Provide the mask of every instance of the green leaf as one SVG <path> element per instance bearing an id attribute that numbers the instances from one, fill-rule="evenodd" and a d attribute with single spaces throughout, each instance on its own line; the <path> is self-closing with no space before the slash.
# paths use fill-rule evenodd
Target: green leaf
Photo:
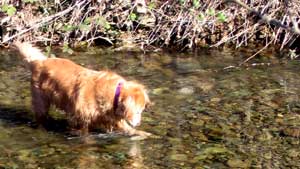
<path id="1" fill-rule="evenodd" d="M 47 46 L 46 49 L 47 54 L 49 54 L 51 51 L 51 47 L 49 46 Z"/>
<path id="2" fill-rule="evenodd" d="M 198 8 L 200 7 L 200 3 L 199 0 L 194 0 L 192 1 L 193 3 L 193 7 Z"/>
<path id="3" fill-rule="evenodd" d="M 131 13 L 129 17 L 131 21 L 135 21 L 137 19 L 137 15 L 135 13 Z"/>
<path id="4" fill-rule="evenodd" d="M 149 3 L 148 8 L 151 10 L 155 9 L 156 7 L 155 1 L 154 3 L 153 1 Z"/>
<path id="5" fill-rule="evenodd" d="M 215 10 L 211 8 L 210 7 L 207 11 L 207 14 L 211 16 L 214 16 L 215 14 Z"/>
<path id="6" fill-rule="evenodd" d="M 105 20 L 106 21 L 104 17 L 97 15 L 96 14 L 95 24 L 98 25 L 102 25 L 100 26 L 104 25 Z"/>
<path id="7" fill-rule="evenodd" d="M 201 11 L 198 16 L 198 20 L 203 21 L 205 17 L 205 16 Z"/>
<path id="8" fill-rule="evenodd" d="M 76 29 L 78 27 L 71 25 L 64 25 L 61 30 L 66 32 L 70 32 Z"/>
<path id="9" fill-rule="evenodd" d="M 111 29 L 111 25 L 107 22 L 105 22 L 104 28 L 108 30 Z"/>
<path id="10" fill-rule="evenodd" d="M 82 31 L 90 31 L 91 30 L 91 26 L 83 23 L 79 25 L 79 29 Z"/>
<path id="11" fill-rule="evenodd" d="M 46 55 L 51 58 L 55 58 L 55 55 L 51 53 L 51 48 L 52 47 L 48 46 L 46 48 Z"/>
<path id="12" fill-rule="evenodd" d="M 217 15 L 217 19 L 221 22 L 226 22 L 227 18 L 225 14 L 223 12 L 219 12 Z"/>
<path id="13" fill-rule="evenodd" d="M 12 6 L 10 6 L 7 11 L 6 13 L 10 16 L 13 16 L 16 12 L 16 8 Z"/>
<path id="14" fill-rule="evenodd" d="M 88 18 L 84 18 L 86 19 L 82 22 L 87 25 L 91 23 L 92 19 L 93 18 L 87 17 Z"/>
<path id="15" fill-rule="evenodd" d="M 7 4 L 5 4 L 1 6 L 1 10 L 4 12 L 8 12 L 7 11 L 9 7 Z"/>
<path id="16" fill-rule="evenodd" d="M 97 15 L 99 16 L 95 16 L 97 17 L 95 20 L 96 25 L 99 25 L 103 27 L 108 30 L 111 29 L 111 24 L 110 26 L 109 22 L 107 22 L 105 18 L 101 16 Z"/>
<path id="17" fill-rule="evenodd" d="M 182 6 L 185 2 L 185 0 L 179 0 L 179 2 Z"/>
<path id="18" fill-rule="evenodd" d="M 65 53 L 72 54 L 74 51 L 69 47 L 67 43 L 64 43 L 63 48 L 63 52 Z"/>
<path id="19" fill-rule="evenodd" d="M 6 4 L 5 4 L 1 6 L 1 11 L 5 12 L 7 15 L 12 16 L 16 13 L 16 8 L 14 6 Z"/>

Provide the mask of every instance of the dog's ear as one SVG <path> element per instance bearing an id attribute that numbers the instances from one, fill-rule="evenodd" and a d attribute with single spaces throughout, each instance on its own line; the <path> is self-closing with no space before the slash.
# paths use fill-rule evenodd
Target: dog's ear
<path id="1" fill-rule="evenodd" d="M 125 106 L 123 102 L 119 102 L 118 106 L 115 111 L 115 115 L 119 117 L 124 118 L 126 117 L 126 110 Z"/>

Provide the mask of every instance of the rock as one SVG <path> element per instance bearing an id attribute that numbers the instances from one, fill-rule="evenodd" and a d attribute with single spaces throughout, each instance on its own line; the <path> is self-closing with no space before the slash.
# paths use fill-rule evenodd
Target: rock
<path id="1" fill-rule="evenodd" d="M 290 151 L 289 149 L 287 153 L 289 157 L 294 158 L 299 157 L 300 153 L 299 151 L 295 149 L 291 149 Z"/>
<path id="2" fill-rule="evenodd" d="M 283 129 L 283 134 L 287 136 L 298 138 L 300 137 L 300 127 L 299 126 L 295 127 L 296 126 L 289 126 L 291 127 L 287 127 Z"/>
<path id="3" fill-rule="evenodd" d="M 226 148 L 220 147 L 208 147 L 204 149 L 203 150 L 198 152 L 196 157 L 194 157 L 193 161 L 199 161 L 208 159 L 212 159 L 216 156 L 219 156 L 220 154 L 225 155 L 234 154 Z"/>
<path id="4" fill-rule="evenodd" d="M 34 163 L 35 161 L 36 160 L 32 158 L 32 151 L 29 149 L 22 149 L 24 150 L 20 150 L 18 153 L 18 158 L 19 160 L 24 162 L 27 163 Z"/>
<path id="5" fill-rule="evenodd" d="M 182 161 L 186 161 L 187 159 L 187 155 L 183 154 L 172 154 L 170 157 L 171 160 Z"/>
<path id="6" fill-rule="evenodd" d="M 208 142 L 208 138 L 202 133 L 198 131 L 193 131 L 190 133 L 192 137 L 196 137 L 197 139 L 197 140 L 206 142 L 207 140 Z"/>
<path id="7" fill-rule="evenodd" d="M 267 130 L 263 130 L 263 133 L 259 135 L 258 140 L 261 141 L 269 141 L 273 138 L 272 134 L 268 131 Z"/>
<path id="8" fill-rule="evenodd" d="M 163 87 L 161 88 L 159 88 L 153 89 L 152 93 L 155 95 L 159 95 L 165 93 L 163 92 L 168 92 L 169 90 L 169 88 Z"/>
<path id="9" fill-rule="evenodd" d="M 227 161 L 227 165 L 231 168 L 249 168 L 250 164 L 250 163 L 249 161 L 245 161 L 238 159 L 230 159 Z"/>
<path id="10" fill-rule="evenodd" d="M 211 98 L 210 101 L 213 102 L 217 103 L 221 101 L 221 98 L 215 97 L 216 98 Z"/>
<path id="11" fill-rule="evenodd" d="M 194 93 L 195 91 L 193 87 L 191 86 L 187 86 L 189 87 L 184 87 L 179 90 L 179 93 L 185 95 L 190 95 Z"/>

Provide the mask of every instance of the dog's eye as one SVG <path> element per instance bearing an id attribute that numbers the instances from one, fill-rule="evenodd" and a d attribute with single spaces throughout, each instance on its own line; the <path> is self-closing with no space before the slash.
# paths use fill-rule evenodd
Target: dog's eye
<path id="1" fill-rule="evenodd" d="M 151 107 L 149 104 L 146 104 L 144 110 L 145 111 L 149 111 Z"/>

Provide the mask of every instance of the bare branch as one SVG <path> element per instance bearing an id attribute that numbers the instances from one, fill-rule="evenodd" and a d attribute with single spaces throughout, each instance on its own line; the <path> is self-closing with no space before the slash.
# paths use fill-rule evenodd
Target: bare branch
<path id="1" fill-rule="evenodd" d="M 298 34 L 300 35 L 300 34 L 299 27 L 298 29 L 297 23 L 293 22 L 293 27 L 289 27 L 289 26 L 282 23 L 278 20 L 262 14 L 258 11 L 250 7 L 246 4 L 238 0 L 225 0 L 225 2 L 232 2 L 237 4 L 245 8 L 252 13 L 253 13 L 259 17 L 262 21 L 268 24 L 278 27 L 280 27 L 293 33 Z"/>

